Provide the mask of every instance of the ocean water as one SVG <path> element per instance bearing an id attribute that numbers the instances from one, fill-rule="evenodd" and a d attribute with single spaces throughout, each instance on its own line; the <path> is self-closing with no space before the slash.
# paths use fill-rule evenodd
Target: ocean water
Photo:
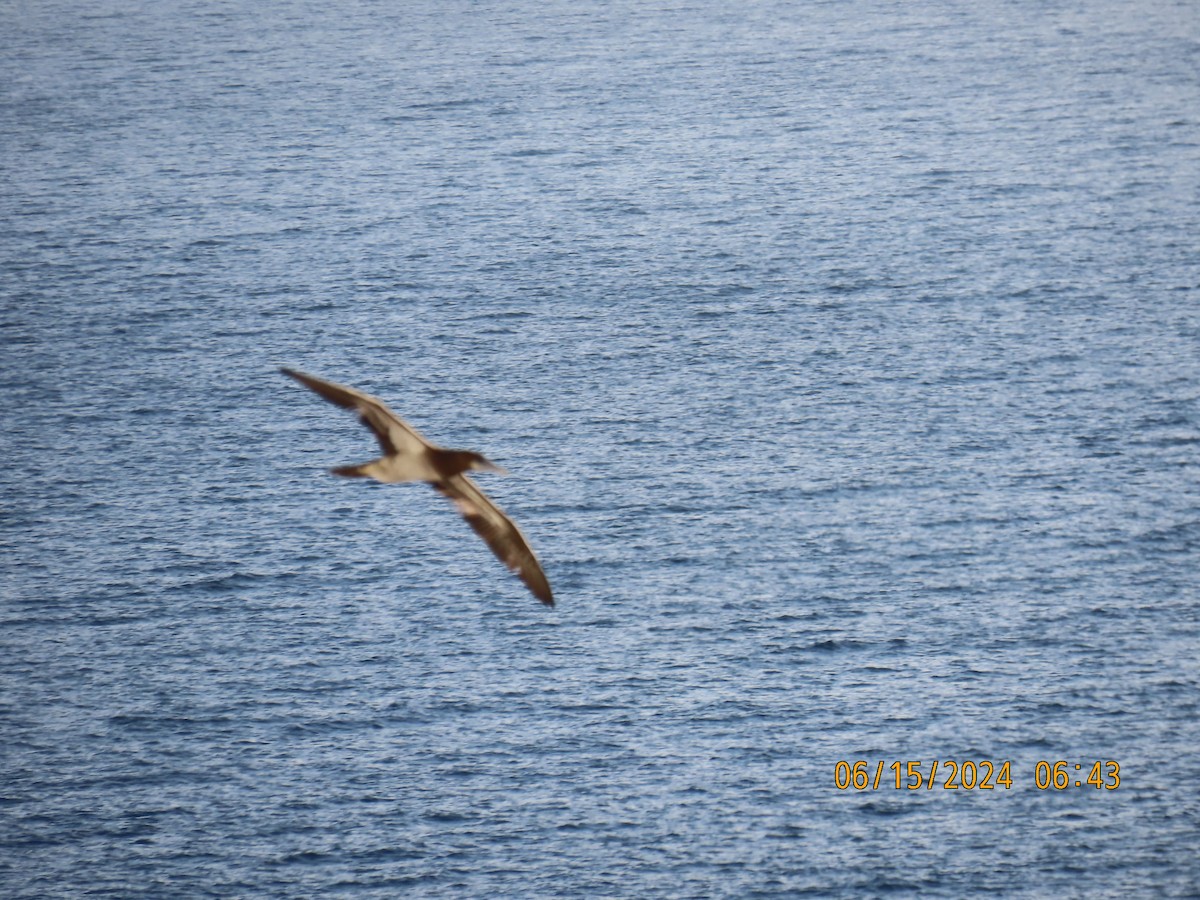
<path id="1" fill-rule="evenodd" d="M 1191 2 L 798 2 L 175 2 L 0 3 L 0 459 L 0 894 L 6 897 L 389 897 L 1198 896 L 1200 820 L 1200 14 Z M 371 458 L 373 439 L 350 417 L 277 374 L 284 364 L 377 393 L 436 442 L 479 449 L 514 473 L 478 479 L 520 524 L 543 561 L 559 604 L 544 610 L 428 487 L 339 481 L 325 469 Z M 946 788 L 949 762 L 1008 763 L 1011 785 Z M 878 786 L 840 788 L 841 760 L 884 775 Z M 935 787 L 909 791 L 890 783 L 911 761 Z M 1071 785 L 1042 789 L 1058 760 Z"/>

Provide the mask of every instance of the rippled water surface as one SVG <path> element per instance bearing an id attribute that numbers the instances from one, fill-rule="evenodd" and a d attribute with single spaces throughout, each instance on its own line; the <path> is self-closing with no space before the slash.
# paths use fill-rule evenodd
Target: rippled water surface
<path id="1" fill-rule="evenodd" d="M 13 898 L 94 896 L 635 897 L 1194 895 L 1200 874 L 1198 563 L 1200 552 L 1200 14 L 1187 2 L 950 3 L 569 3 L 41 2 L 0 4 L 0 379 L 3 389 L 0 484 L 0 893 Z M 520 523 L 542 558 L 560 603 L 542 609 L 432 490 L 336 480 L 325 469 L 370 458 L 375 443 L 350 417 L 277 374 L 285 364 L 377 393 L 437 442 L 480 449 L 514 473 L 478 480 Z M 837 788 L 836 762 L 1011 761 L 1011 788 L 907 790 Z M 1039 790 L 1037 761 L 1120 764 L 1118 789 Z"/>

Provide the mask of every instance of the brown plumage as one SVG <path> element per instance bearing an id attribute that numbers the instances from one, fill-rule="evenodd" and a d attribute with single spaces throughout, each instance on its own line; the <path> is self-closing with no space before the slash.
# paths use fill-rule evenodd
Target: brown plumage
<path id="1" fill-rule="evenodd" d="M 537 599 L 549 606 L 554 606 L 552 591 L 541 566 L 518 527 L 465 473 L 471 470 L 504 472 L 501 468 L 474 451 L 442 448 L 429 442 L 377 398 L 351 388 L 325 381 L 284 367 L 282 373 L 298 381 L 334 405 L 357 412 L 361 420 L 375 435 L 383 455 L 378 459 L 366 463 L 332 469 L 332 473 L 346 477 L 368 477 L 383 482 L 424 481 L 453 502 L 460 513 L 500 560 L 522 580 Z"/>

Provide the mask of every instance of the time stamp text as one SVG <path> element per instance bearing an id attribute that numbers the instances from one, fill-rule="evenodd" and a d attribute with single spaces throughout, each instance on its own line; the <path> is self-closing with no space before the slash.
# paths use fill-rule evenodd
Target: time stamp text
<path id="1" fill-rule="evenodd" d="M 1023 782 L 1039 790 L 1060 791 L 1079 789 L 1114 791 L 1121 786 L 1120 764 L 1112 760 L 1089 760 L 1082 762 L 1059 760 L 1038 760 L 1029 771 L 1019 767 L 1015 775 L 1012 761 L 967 760 L 897 761 L 839 760 L 834 767 L 834 785 L 838 790 L 859 791 L 888 789 L 914 791 L 939 789 L 952 790 L 1006 791 Z"/>

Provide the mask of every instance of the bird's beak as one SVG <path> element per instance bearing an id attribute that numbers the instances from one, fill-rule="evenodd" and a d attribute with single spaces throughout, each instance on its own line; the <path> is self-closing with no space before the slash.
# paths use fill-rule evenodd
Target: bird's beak
<path id="1" fill-rule="evenodd" d="M 489 460 L 486 460 L 478 466 L 479 470 L 494 472 L 500 474 L 510 474 L 506 469 L 496 464 Z"/>

